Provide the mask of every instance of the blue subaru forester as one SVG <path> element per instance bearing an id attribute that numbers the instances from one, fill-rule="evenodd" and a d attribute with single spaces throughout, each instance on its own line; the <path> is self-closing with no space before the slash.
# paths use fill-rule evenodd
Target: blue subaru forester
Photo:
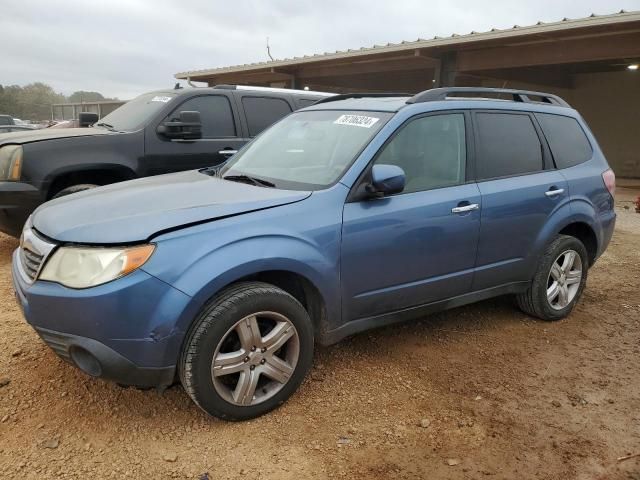
<path id="1" fill-rule="evenodd" d="M 567 317 L 585 289 L 588 270 L 607 247 L 614 228 L 614 177 L 592 133 L 578 113 L 553 94 L 512 90 L 448 88 L 428 90 L 412 97 L 388 95 L 338 95 L 290 115 L 253 140 L 223 166 L 120 183 L 58 199 L 41 206 L 28 221 L 13 259 L 13 275 L 17 296 L 28 322 L 56 353 L 88 374 L 128 385 L 166 387 L 179 379 L 191 398 L 207 413 L 230 420 L 250 419 L 274 409 L 296 391 L 310 367 L 315 343 L 329 344 L 361 331 L 499 295 L 515 294 L 521 310 L 545 321 Z"/>

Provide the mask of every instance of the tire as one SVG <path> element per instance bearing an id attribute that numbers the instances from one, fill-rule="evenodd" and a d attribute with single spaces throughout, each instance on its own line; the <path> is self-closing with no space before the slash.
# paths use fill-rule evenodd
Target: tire
<path id="1" fill-rule="evenodd" d="M 520 309 L 531 316 L 548 321 L 555 321 L 566 317 L 572 310 L 579 299 L 586 285 L 589 263 L 589 259 L 586 249 L 581 241 L 572 236 L 560 235 L 553 242 L 549 244 L 544 254 L 538 263 L 538 267 L 531 283 L 527 291 L 517 295 L 517 302 Z M 567 263 L 567 273 L 561 266 Z M 580 271 L 579 280 L 576 272 Z M 576 255 L 571 257 L 571 251 Z M 562 287 L 566 285 L 566 290 Z"/>
<path id="2" fill-rule="evenodd" d="M 56 199 L 62 197 L 75 193 L 87 190 L 98 187 L 98 185 L 92 184 L 80 184 L 76 185 L 70 186 L 56 193 L 51 199 Z"/>
<path id="3" fill-rule="evenodd" d="M 205 305 L 187 334 L 178 367 L 181 382 L 185 390 L 195 403 L 208 414 L 225 420 L 238 421 L 250 419 L 264 414 L 280 406 L 297 390 L 311 366 L 314 346 L 314 334 L 311 320 L 306 310 L 293 296 L 275 286 L 260 282 L 242 282 L 224 290 Z"/>

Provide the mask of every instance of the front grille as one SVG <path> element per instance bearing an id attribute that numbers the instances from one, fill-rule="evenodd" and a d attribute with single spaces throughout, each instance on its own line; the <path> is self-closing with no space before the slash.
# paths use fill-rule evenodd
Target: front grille
<path id="1" fill-rule="evenodd" d="M 36 253 L 24 247 L 20 251 L 20 260 L 25 274 L 31 282 L 35 281 L 35 280 L 44 260 L 44 256 Z"/>
<path id="2" fill-rule="evenodd" d="M 33 283 L 37 278 L 44 263 L 49 255 L 55 247 L 55 244 L 49 242 L 44 239 L 32 229 L 28 224 L 23 231 L 20 242 L 19 256 L 19 271 L 26 282 Z"/>

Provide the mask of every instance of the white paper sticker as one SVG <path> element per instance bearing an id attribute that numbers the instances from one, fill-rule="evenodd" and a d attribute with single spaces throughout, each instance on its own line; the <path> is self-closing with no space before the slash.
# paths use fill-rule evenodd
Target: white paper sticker
<path id="1" fill-rule="evenodd" d="M 379 121 L 379 118 L 367 116 L 359 115 L 341 115 L 338 119 L 333 122 L 334 124 L 355 126 L 359 127 L 370 128 L 377 122 Z"/>
<path id="2" fill-rule="evenodd" d="M 165 103 L 169 102 L 172 98 L 171 96 L 156 96 L 151 99 L 151 102 L 160 102 Z"/>

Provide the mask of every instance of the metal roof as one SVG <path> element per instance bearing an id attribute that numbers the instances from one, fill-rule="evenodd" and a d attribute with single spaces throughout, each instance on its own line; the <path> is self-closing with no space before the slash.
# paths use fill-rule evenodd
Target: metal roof
<path id="1" fill-rule="evenodd" d="M 511 29 L 498 29 L 494 28 L 486 32 L 479 32 L 473 31 L 467 34 L 453 34 L 447 37 L 440 37 L 436 36 L 431 39 L 424 39 L 420 38 L 414 41 L 403 41 L 399 43 L 390 43 L 368 47 L 316 54 L 270 61 L 258 62 L 232 66 L 181 72 L 175 74 L 176 79 L 186 79 L 193 77 L 212 76 L 253 70 L 261 68 L 273 68 L 306 64 L 312 62 L 335 59 L 341 59 L 362 56 L 374 53 L 391 53 L 424 48 L 443 47 L 490 40 L 563 31 L 574 29 L 640 21 L 640 11 L 629 12 L 621 10 L 617 13 L 602 15 L 598 15 L 594 13 L 587 17 L 575 19 L 565 18 L 559 21 L 546 23 L 539 20 L 535 25 L 525 26 L 514 25 Z"/>

